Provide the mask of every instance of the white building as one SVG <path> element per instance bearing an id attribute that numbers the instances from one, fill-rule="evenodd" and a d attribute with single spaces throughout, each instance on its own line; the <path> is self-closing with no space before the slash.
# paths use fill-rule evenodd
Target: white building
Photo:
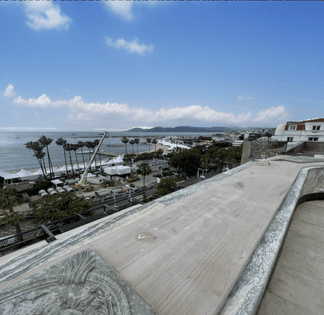
<path id="1" fill-rule="evenodd" d="M 123 175 L 130 174 L 132 170 L 131 167 L 122 165 L 117 165 L 113 167 L 105 167 L 104 170 L 105 174 L 112 176 L 113 175 Z"/>
<path id="2" fill-rule="evenodd" d="M 147 163 L 150 167 L 152 171 L 157 171 L 168 168 L 169 166 L 169 164 L 167 160 L 150 160 L 148 161 L 141 161 L 135 162 L 137 163 L 133 165 L 133 168 L 136 172 L 136 170 L 141 163 Z"/>
<path id="3" fill-rule="evenodd" d="M 320 142 L 324 142 L 324 118 L 320 118 L 316 119 L 313 119 L 301 121 L 291 121 L 285 124 L 281 124 L 276 127 L 275 135 L 270 139 L 275 140 L 291 142 L 316 141 Z"/>

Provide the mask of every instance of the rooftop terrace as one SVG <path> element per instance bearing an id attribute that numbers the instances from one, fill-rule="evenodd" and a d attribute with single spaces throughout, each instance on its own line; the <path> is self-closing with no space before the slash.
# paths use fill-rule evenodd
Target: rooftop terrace
<path id="1" fill-rule="evenodd" d="M 323 191 L 322 174 L 324 167 L 324 160 L 299 159 L 279 161 L 273 158 L 265 161 L 251 162 L 179 191 L 142 206 L 136 206 L 64 234 L 57 236 L 58 240 L 48 244 L 45 241 L 0 258 L 0 289 L 7 289 L 0 296 L 4 306 L 0 310 L 4 314 L 10 314 L 13 292 L 17 292 L 26 285 L 44 285 L 49 281 L 45 270 L 52 266 L 59 269 L 67 264 L 64 260 L 73 256 L 71 266 L 83 263 L 79 253 L 85 250 L 94 262 L 83 279 L 86 283 L 92 279 L 100 266 L 108 266 L 110 278 L 120 283 L 115 292 L 116 305 L 133 302 L 133 293 L 140 298 L 122 314 L 136 314 L 135 306 L 145 302 L 149 314 L 256 314 L 295 208 L 301 197 L 319 195 Z M 40 307 L 50 301 L 50 294 L 43 287 L 38 287 L 32 292 L 26 293 L 22 291 L 16 299 L 21 298 L 15 309 L 16 314 L 22 314 L 29 307 Z M 76 280 L 71 280 L 70 286 L 64 282 L 64 289 L 75 295 Z M 46 291 L 43 296 L 48 298 L 45 303 L 34 294 L 40 290 Z M 100 293 L 88 293 L 99 299 Z M 63 286 L 61 280 L 51 280 Z M 27 279 L 33 275 L 32 281 Z"/>

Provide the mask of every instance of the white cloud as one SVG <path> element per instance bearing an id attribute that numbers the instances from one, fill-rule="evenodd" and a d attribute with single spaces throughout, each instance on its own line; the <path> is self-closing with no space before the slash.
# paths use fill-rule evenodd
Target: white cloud
<path id="1" fill-rule="evenodd" d="M 42 127 L 38 128 L 34 127 L 0 127 L 0 130 L 15 131 L 24 130 L 22 131 L 27 130 L 35 130 L 39 131 L 44 130 L 56 130 L 56 128 L 50 128 Z"/>
<path id="2" fill-rule="evenodd" d="M 289 117 L 289 115 L 285 107 L 281 105 L 282 106 L 272 107 L 266 110 L 260 110 L 254 118 L 255 123 L 256 122 L 268 122 L 273 121 L 284 120 Z"/>
<path id="3" fill-rule="evenodd" d="M 14 91 L 14 86 L 10 84 L 9 84 L 5 90 L 6 91 L 2 94 L 6 97 L 15 97 L 16 95 Z"/>
<path id="4" fill-rule="evenodd" d="M 72 21 L 72 19 L 61 12 L 59 5 L 55 4 L 51 1 L 26 1 L 25 4 L 27 19 L 28 17 L 27 24 L 28 26 L 36 30 L 49 29 L 68 29 L 68 28 Z"/>
<path id="5" fill-rule="evenodd" d="M 105 37 L 105 43 L 109 46 L 118 49 L 124 49 L 130 52 L 130 53 L 134 53 L 143 54 L 148 52 L 152 52 L 154 48 L 152 44 L 148 45 L 140 44 L 138 43 L 138 39 L 136 38 L 131 42 L 129 42 L 122 38 L 118 39 L 114 41 L 109 37 Z"/>
<path id="6" fill-rule="evenodd" d="M 120 0 L 114 1 L 110 0 L 108 1 L 104 1 L 105 5 L 114 13 L 120 16 L 126 20 L 132 20 L 134 17 L 132 11 L 132 1 L 118 1 Z"/>
<path id="7" fill-rule="evenodd" d="M 22 98 L 23 97 L 19 96 L 15 99 L 14 98 L 14 103 L 18 105 L 23 105 L 31 107 L 46 107 L 51 104 L 51 101 L 49 97 L 48 97 L 44 94 L 41 95 L 41 96 L 36 99 L 33 99 L 31 98 L 27 100 L 22 99 Z"/>
<path id="8" fill-rule="evenodd" d="M 236 99 L 241 101 L 246 100 L 255 100 L 255 97 L 249 96 L 243 97 L 245 96 L 237 96 L 237 98 Z"/>
<path id="9" fill-rule="evenodd" d="M 20 96 L 13 100 L 15 104 L 31 107 L 46 108 L 68 108 L 70 111 L 68 118 L 69 123 L 71 126 L 87 128 L 101 127 L 106 128 L 125 128 L 136 125 L 150 126 L 165 125 L 169 126 L 195 124 L 200 125 L 206 124 L 211 125 L 215 124 L 228 125 L 238 125 L 261 126 L 266 125 L 271 126 L 284 121 L 289 118 L 289 114 L 284 106 L 279 106 L 260 111 L 254 115 L 250 111 L 240 114 L 228 113 L 216 110 L 208 106 L 192 105 L 181 107 L 176 107 L 167 109 L 161 108 L 155 111 L 150 109 L 141 107 L 137 108 L 132 108 L 128 104 L 110 103 L 97 103 L 84 101 L 81 96 L 75 96 L 74 99 L 53 101 L 43 93 L 41 96 L 35 99 L 24 99 Z"/>

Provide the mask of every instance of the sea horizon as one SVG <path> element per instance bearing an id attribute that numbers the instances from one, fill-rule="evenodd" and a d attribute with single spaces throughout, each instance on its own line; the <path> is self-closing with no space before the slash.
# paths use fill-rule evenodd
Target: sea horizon
<path id="1" fill-rule="evenodd" d="M 42 135 L 55 140 L 48 146 L 53 167 L 61 167 L 65 165 L 64 153 L 62 147 L 55 144 L 56 139 L 61 137 L 70 143 L 75 144 L 79 141 L 92 141 L 101 138 L 99 130 L 86 132 L 84 131 L 36 131 L 20 132 L 14 131 L 0 132 L 0 170 L 10 173 L 18 173 L 21 169 L 30 170 L 38 170 L 40 167 L 38 161 L 33 155 L 33 151 L 26 148 L 25 143 L 31 141 L 37 141 Z M 125 146 L 121 141 L 121 136 L 126 136 L 130 139 L 140 137 L 140 143 L 144 142 L 146 137 L 189 136 L 193 136 L 206 135 L 206 132 L 198 133 L 170 133 L 164 132 L 160 133 L 136 132 L 109 132 L 109 138 L 104 139 L 100 149 L 109 152 L 120 154 L 125 154 Z M 150 146 L 139 143 L 138 148 L 138 152 L 148 151 Z M 83 164 L 82 154 L 77 154 L 78 162 Z M 77 164 L 73 150 L 71 153 L 73 161 L 73 165 Z M 131 145 L 127 143 L 127 152 L 133 152 Z M 89 155 L 85 153 L 85 162 L 89 160 Z M 134 153 L 137 153 L 137 144 L 134 145 Z M 47 154 L 45 157 L 46 167 L 48 167 Z M 114 147 L 108 146 L 119 144 L 123 146 Z M 108 157 L 101 156 L 101 160 L 106 160 Z M 67 164 L 70 165 L 68 154 L 67 155 Z M 82 151 L 88 151 L 88 148 L 84 147 Z M 151 150 L 154 150 L 154 145 L 150 145 Z M 96 161 L 99 161 L 99 157 L 96 157 Z M 77 152 L 81 152 L 80 148 Z"/>

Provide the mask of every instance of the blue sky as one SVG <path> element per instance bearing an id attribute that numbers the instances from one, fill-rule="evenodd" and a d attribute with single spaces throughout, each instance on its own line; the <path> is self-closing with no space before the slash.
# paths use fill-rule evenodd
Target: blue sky
<path id="1" fill-rule="evenodd" d="M 7 2 L 1 1 L 0 5 L 1 47 L 0 72 L 0 130 L 66 130 L 127 129 L 136 126 L 250 126 L 273 127 L 288 120 L 301 120 L 324 116 L 323 76 L 324 70 L 323 64 L 324 38 L 323 6 L 321 2 L 155 2 L 108 1 L 92 2 Z"/>

